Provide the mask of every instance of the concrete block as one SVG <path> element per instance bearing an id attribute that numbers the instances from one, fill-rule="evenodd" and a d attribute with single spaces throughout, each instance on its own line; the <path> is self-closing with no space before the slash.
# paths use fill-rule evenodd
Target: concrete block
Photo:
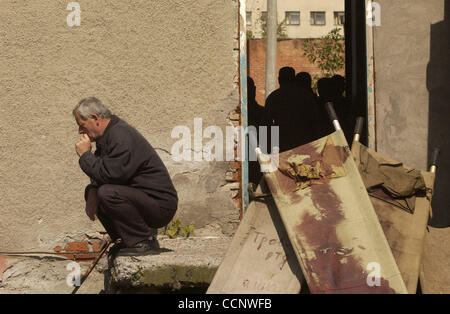
<path id="1" fill-rule="evenodd" d="M 138 257 L 118 257 L 110 260 L 110 291 L 122 293 L 130 292 L 165 293 L 179 291 L 196 291 L 200 293 L 205 292 L 211 281 L 226 252 L 231 239 L 230 237 L 201 237 L 179 238 L 171 239 L 167 237 L 162 237 L 159 240 L 162 251 L 160 255 L 153 255 Z"/>

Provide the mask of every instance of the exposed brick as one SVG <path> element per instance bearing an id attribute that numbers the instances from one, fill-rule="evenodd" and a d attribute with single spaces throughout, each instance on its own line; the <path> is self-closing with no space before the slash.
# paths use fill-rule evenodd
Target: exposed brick
<path id="1" fill-rule="evenodd" d="M 70 253 L 66 254 L 61 254 L 57 256 L 62 257 L 72 260 L 76 259 L 75 258 L 74 254 L 69 254 Z"/>
<path id="2" fill-rule="evenodd" d="M 98 253 L 90 252 L 92 253 L 71 254 L 73 253 L 62 254 L 58 256 L 63 257 L 64 257 L 68 259 L 77 261 L 82 260 L 90 260 L 95 259 L 98 255 Z"/>
<path id="3" fill-rule="evenodd" d="M 62 247 L 60 246 L 56 246 L 54 249 L 55 252 L 61 252 L 62 251 Z"/>
<path id="4" fill-rule="evenodd" d="M 100 252 L 102 248 L 102 246 L 104 242 L 102 241 L 96 241 L 92 243 L 92 251 L 95 252 Z"/>
<path id="5" fill-rule="evenodd" d="M 98 253 L 87 253 L 85 254 L 76 254 L 75 257 L 76 260 L 82 260 L 91 259 L 95 259 L 98 255 Z"/>
<path id="6" fill-rule="evenodd" d="M 66 246 L 64 250 L 67 252 L 89 252 L 89 246 L 88 242 L 71 242 Z"/>
<path id="7" fill-rule="evenodd" d="M 234 169 L 240 169 L 241 167 L 241 166 L 240 162 L 236 161 L 233 161 L 231 164 L 231 168 Z"/>
<path id="8" fill-rule="evenodd" d="M 237 171 L 233 173 L 233 175 L 232 180 L 235 181 L 240 181 L 241 177 L 241 176 L 240 172 Z"/>
<path id="9" fill-rule="evenodd" d="M 277 41 L 277 72 L 281 68 L 287 66 L 293 67 L 297 73 L 300 72 L 308 72 L 313 78 L 316 74 L 320 76 L 320 69 L 314 64 L 310 63 L 305 55 L 304 56 L 303 43 L 304 39 L 294 39 L 290 40 Z M 253 78 L 256 86 L 256 101 L 263 107 L 265 103 L 265 62 L 266 40 L 248 40 L 248 75 Z"/>
<path id="10" fill-rule="evenodd" d="M 4 271 L 5 271 L 9 268 L 13 266 L 7 262 L 9 261 L 4 256 L 0 256 L 0 281 L 2 281 Z"/>

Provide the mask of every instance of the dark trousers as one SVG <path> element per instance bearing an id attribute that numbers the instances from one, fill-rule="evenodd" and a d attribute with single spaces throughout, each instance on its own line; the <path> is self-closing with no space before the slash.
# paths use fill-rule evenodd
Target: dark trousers
<path id="1" fill-rule="evenodd" d="M 129 247 L 152 236 L 156 236 L 158 228 L 162 227 L 168 224 L 174 216 L 176 209 L 165 209 L 160 207 L 157 201 L 145 193 L 137 189 L 131 187 L 120 185 L 105 184 L 98 189 L 97 194 L 100 204 L 97 216 L 112 240 L 114 241 L 118 238 L 121 238 L 124 244 Z"/>

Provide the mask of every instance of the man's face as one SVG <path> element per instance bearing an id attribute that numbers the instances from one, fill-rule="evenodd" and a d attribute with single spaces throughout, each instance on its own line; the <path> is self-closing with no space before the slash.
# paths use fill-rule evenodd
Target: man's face
<path id="1" fill-rule="evenodd" d="M 77 123 L 79 127 L 78 132 L 80 134 L 87 134 L 92 142 L 96 141 L 97 138 L 100 137 L 100 130 L 97 124 L 97 123 L 96 119 L 92 118 L 86 119 L 88 120 L 83 120 L 81 116 L 76 111 L 75 114 L 75 118 Z"/>

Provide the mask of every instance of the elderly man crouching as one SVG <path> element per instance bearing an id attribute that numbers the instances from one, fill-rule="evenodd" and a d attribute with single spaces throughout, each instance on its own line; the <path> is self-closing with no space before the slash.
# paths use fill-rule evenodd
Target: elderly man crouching
<path id="1" fill-rule="evenodd" d="M 75 144 L 80 167 L 91 178 L 91 183 L 85 188 L 86 212 L 91 220 L 98 218 L 111 238 L 116 244 L 114 250 L 118 256 L 138 256 L 158 253 L 157 229 L 168 224 L 175 214 L 178 202 L 177 194 L 167 170 L 162 161 L 154 149 L 144 137 L 135 129 L 117 116 L 111 114 L 110 110 L 96 97 L 82 99 L 72 111 L 79 128 L 80 140 Z M 91 152 L 91 142 L 96 142 L 96 153 Z"/>

